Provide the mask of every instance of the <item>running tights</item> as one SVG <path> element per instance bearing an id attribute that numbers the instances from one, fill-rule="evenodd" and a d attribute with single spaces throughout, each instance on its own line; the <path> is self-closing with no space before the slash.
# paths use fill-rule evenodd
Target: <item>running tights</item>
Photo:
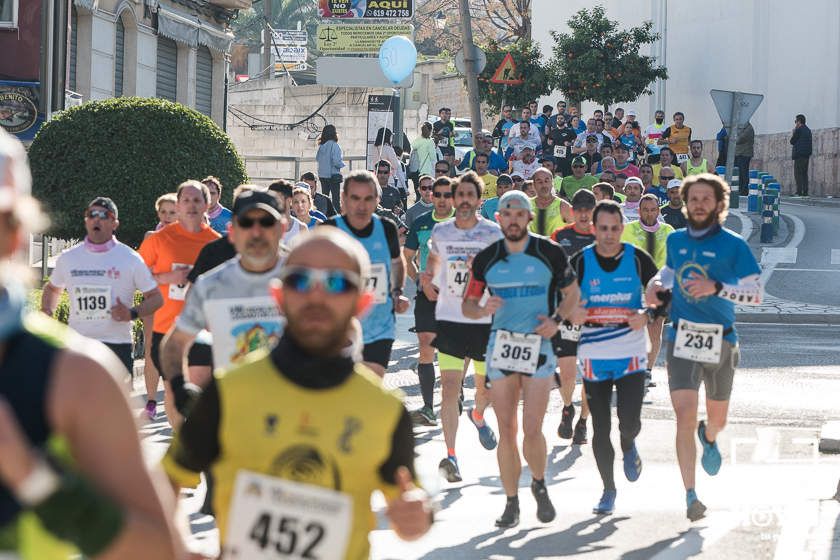
<path id="1" fill-rule="evenodd" d="M 617 395 L 617 411 L 621 444 L 622 450 L 626 452 L 633 446 L 634 441 L 641 429 L 640 417 L 645 387 L 645 376 L 643 371 L 615 380 L 596 382 L 584 380 L 586 395 L 593 423 L 593 432 L 592 445 L 597 465 L 605 489 L 615 489 L 613 470 L 615 454 L 610 438 L 611 424 L 611 405 L 613 386 L 615 386 Z"/>

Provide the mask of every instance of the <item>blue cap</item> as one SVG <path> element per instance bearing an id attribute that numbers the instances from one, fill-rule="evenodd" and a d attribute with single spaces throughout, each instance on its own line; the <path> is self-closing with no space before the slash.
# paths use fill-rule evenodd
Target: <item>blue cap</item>
<path id="1" fill-rule="evenodd" d="M 522 209 L 531 211 L 531 204 L 530 200 L 524 192 L 516 190 L 506 192 L 500 199 L 498 206 L 499 211 L 506 209 Z"/>

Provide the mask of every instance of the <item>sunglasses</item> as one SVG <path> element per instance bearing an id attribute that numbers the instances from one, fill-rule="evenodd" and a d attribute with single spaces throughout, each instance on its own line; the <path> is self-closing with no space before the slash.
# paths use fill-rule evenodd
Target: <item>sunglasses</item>
<path id="1" fill-rule="evenodd" d="M 336 269 L 317 269 L 302 267 L 289 267 L 282 272 L 279 277 L 285 289 L 300 293 L 309 293 L 319 284 L 328 295 L 343 295 L 354 291 L 358 291 L 361 284 L 359 275 L 351 271 Z"/>
<path id="2" fill-rule="evenodd" d="M 249 229 L 253 228 L 255 224 L 259 224 L 263 229 L 271 228 L 277 223 L 277 219 L 272 216 L 265 216 L 258 218 L 243 217 L 237 218 L 237 222 L 240 228 L 245 229 Z"/>
<path id="3" fill-rule="evenodd" d="M 113 215 L 109 212 L 104 210 L 90 210 L 85 213 L 87 218 L 92 219 L 108 219 Z"/>
<path id="4" fill-rule="evenodd" d="M 451 192 L 439 192 L 439 191 L 433 193 L 433 197 L 436 198 L 440 198 L 442 197 L 446 199 L 453 198 L 453 193 Z"/>
<path id="5" fill-rule="evenodd" d="M 675 176 L 661 176 L 660 174 L 660 181 L 665 180 L 670 180 L 675 179 Z"/>
<path id="6" fill-rule="evenodd" d="M 430 186 L 425 186 L 421 185 L 419 188 L 420 191 L 428 191 L 432 190 L 432 187 Z"/>

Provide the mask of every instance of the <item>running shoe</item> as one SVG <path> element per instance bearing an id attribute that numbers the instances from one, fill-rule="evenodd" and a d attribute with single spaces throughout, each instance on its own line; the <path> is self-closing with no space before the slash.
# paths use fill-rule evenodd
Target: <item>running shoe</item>
<path id="1" fill-rule="evenodd" d="M 424 406 L 411 412 L 413 423 L 429 426 L 437 426 L 437 418 L 436 414 L 432 408 L 427 406 Z"/>
<path id="2" fill-rule="evenodd" d="M 509 528 L 518 525 L 519 521 L 519 506 L 518 499 L 508 499 L 502 516 L 496 519 L 495 524 L 497 527 L 504 528 Z"/>
<path id="3" fill-rule="evenodd" d="M 156 416 L 156 409 L 157 403 L 153 400 L 148 400 L 145 407 L 145 413 L 149 421 L 153 421 Z"/>
<path id="4" fill-rule="evenodd" d="M 716 442 L 708 442 L 705 436 L 706 432 L 705 421 L 700 421 L 697 430 L 697 434 L 703 449 L 701 461 L 702 466 L 706 473 L 712 476 L 716 475 L 720 469 L 722 460 L 721 455 Z"/>
<path id="5" fill-rule="evenodd" d="M 491 427 L 486 422 L 480 427 L 473 417 L 473 409 L 471 407 L 467 412 L 468 417 L 473 424 L 477 429 L 480 442 L 485 449 L 490 450 L 494 449 L 497 445 L 497 442 L 495 434 Z"/>
<path id="6" fill-rule="evenodd" d="M 617 493 L 616 489 L 605 489 L 603 492 L 599 502 L 595 508 L 593 508 L 593 513 L 600 515 L 611 515 L 614 511 L 615 501 Z"/>
<path id="7" fill-rule="evenodd" d="M 575 413 L 575 409 L 573 404 L 563 407 L 562 411 L 561 422 L 558 427 L 557 434 L 562 439 L 569 439 L 573 437 L 573 421 Z"/>
<path id="8" fill-rule="evenodd" d="M 456 458 L 454 457 L 446 457 L 439 463 L 439 471 L 442 477 L 443 477 L 450 483 L 461 482 L 462 480 Z"/>
<path id="9" fill-rule="evenodd" d="M 650 369 L 646 369 L 645 372 L 646 386 L 649 387 L 656 387 L 656 383 L 652 379 L 652 370 Z"/>
<path id="10" fill-rule="evenodd" d="M 694 490 L 688 490 L 686 494 L 687 508 L 687 518 L 691 521 L 697 521 L 705 517 L 706 506 L 698 499 Z"/>
<path id="11" fill-rule="evenodd" d="M 548 523 L 554 520 L 556 515 L 556 512 L 554 507 L 550 500 L 544 480 L 537 481 L 539 480 L 532 479 L 531 488 L 532 493 L 537 503 L 537 517 L 540 522 L 544 523 Z"/>
<path id="12" fill-rule="evenodd" d="M 623 461 L 624 465 L 624 471 L 627 479 L 631 482 L 638 480 L 642 470 L 642 461 L 634 444 L 631 449 L 624 453 Z"/>
<path id="13" fill-rule="evenodd" d="M 573 440 L 572 438 L 572 443 L 576 445 L 582 445 L 588 443 L 587 431 L 586 423 L 586 419 L 580 417 L 575 426 Z"/>

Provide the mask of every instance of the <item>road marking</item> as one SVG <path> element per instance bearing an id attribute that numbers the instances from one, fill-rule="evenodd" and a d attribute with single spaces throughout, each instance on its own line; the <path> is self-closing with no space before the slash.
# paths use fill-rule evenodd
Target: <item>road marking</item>
<path id="1" fill-rule="evenodd" d="M 775 268 L 774 272 L 792 271 L 801 272 L 832 272 L 836 273 L 840 272 L 840 269 L 821 269 L 799 268 Z"/>
<path id="2" fill-rule="evenodd" d="M 762 249 L 761 264 L 763 265 L 776 264 L 795 264 L 798 256 L 798 249 L 794 247 L 766 247 Z"/>
<path id="3" fill-rule="evenodd" d="M 739 525 L 741 519 L 736 513 L 713 513 L 697 524 L 701 526 L 694 526 L 684 533 L 682 537 L 671 544 L 668 548 L 653 556 L 651 560 L 674 560 L 687 558 L 709 549 L 719 540 Z"/>
<path id="4" fill-rule="evenodd" d="M 794 222 L 794 233 L 789 243 L 783 247 L 796 249 L 801 243 L 805 236 L 806 228 L 804 223 L 798 216 L 791 214 L 785 214 Z M 769 263 L 763 267 L 760 279 L 762 287 L 765 289 L 765 294 L 770 279 L 775 269 L 777 263 Z"/>
<path id="5" fill-rule="evenodd" d="M 831 249 L 830 254 L 830 264 L 840 264 L 840 249 Z"/>

